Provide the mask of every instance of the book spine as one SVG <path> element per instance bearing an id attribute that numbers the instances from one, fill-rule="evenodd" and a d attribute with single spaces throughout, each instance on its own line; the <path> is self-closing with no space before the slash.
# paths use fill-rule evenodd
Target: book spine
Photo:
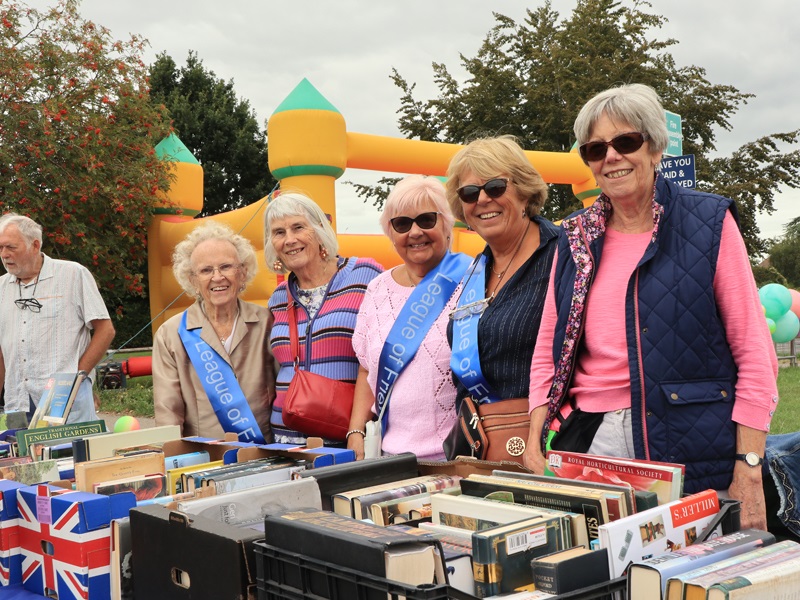
<path id="1" fill-rule="evenodd" d="M 532 576 L 535 589 L 552 594 L 559 594 L 557 584 L 558 578 L 557 567 L 557 563 L 546 563 L 534 561 L 532 568 Z"/>
<path id="2" fill-rule="evenodd" d="M 437 491 L 445 488 L 454 486 L 460 478 L 458 477 L 444 475 L 440 477 L 436 477 L 430 480 L 370 494 L 355 498 L 356 504 L 360 513 L 354 516 L 362 519 L 370 517 L 370 509 L 371 505 L 381 502 L 394 499 L 398 499 L 427 492 Z"/>
<path id="3" fill-rule="evenodd" d="M 479 598 L 484 598 L 496 595 L 500 593 L 500 586 L 499 584 L 502 574 L 499 569 L 496 544 L 492 544 L 488 538 L 484 537 L 473 536 L 472 541 L 473 571 L 473 576 L 476 594 Z"/>
<path id="4" fill-rule="evenodd" d="M 81 438 L 73 440 L 72 444 L 73 448 L 73 457 L 74 463 L 84 462 L 89 460 L 88 451 L 88 445 L 85 439 Z"/>

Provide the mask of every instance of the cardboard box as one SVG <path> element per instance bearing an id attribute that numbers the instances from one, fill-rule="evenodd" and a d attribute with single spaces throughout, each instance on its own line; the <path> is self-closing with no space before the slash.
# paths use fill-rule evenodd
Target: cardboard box
<path id="1" fill-rule="evenodd" d="M 190 517 L 160 505 L 150 505 L 133 509 L 130 513 L 132 540 L 132 566 L 135 597 L 151 600 L 194 600 L 245 599 L 256 594 L 256 575 L 254 542 L 263 537 L 263 533 L 253 529 L 238 527 L 200 517 Z"/>
<path id="2" fill-rule="evenodd" d="M 263 445 L 259 447 L 269 450 L 294 451 L 310 454 L 327 454 L 331 455 L 334 464 L 340 464 L 355 461 L 355 451 L 345 448 L 325 447 L 321 438 L 312 437 L 307 439 L 305 446 L 298 446 L 295 444 L 282 444 L 276 443 Z M 318 467 L 323 465 L 314 465 Z"/>
<path id="3" fill-rule="evenodd" d="M 19 514 L 17 506 L 17 490 L 25 486 L 13 481 L 0 479 L 0 586 L 4 587 L 22 583 L 21 572 L 22 557 L 19 545 Z"/>
<path id="4" fill-rule="evenodd" d="M 54 486 L 38 485 L 21 488 L 17 492 L 18 508 L 20 516 L 19 542 L 21 547 L 23 587 L 28 591 L 63 600 L 103 600 L 110 599 L 110 520 L 125 516 L 135 504 L 134 494 L 119 494 L 108 496 L 69 491 Z"/>
<path id="5" fill-rule="evenodd" d="M 229 464 L 274 456 L 286 456 L 294 459 L 310 461 L 314 468 L 317 468 L 334 464 L 334 455 L 325 451 L 325 448 L 302 451 L 295 449 L 268 449 L 264 446 L 234 441 L 218 440 L 196 437 L 189 437 L 165 442 L 162 448 L 165 456 L 169 457 L 196 451 L 207 451 L 211 461 L 223 460 L 225 464 Z"/>

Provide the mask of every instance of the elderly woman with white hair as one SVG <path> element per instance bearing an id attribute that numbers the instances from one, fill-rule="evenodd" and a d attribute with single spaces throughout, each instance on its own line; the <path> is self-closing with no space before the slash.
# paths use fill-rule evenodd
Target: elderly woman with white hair
<path id="1" fill-rule="evenodd" d="M 450 369 L 451 353 L 447 338 L 448 315 L 455 305 L 455 290 L 471 259 L 465 255 L 450 252 L 453 217 L 448 205 L 443 184 L 437 178 L 412 175 L 400 181 L 388 196 L 379 222 L 403 263 L 375 278 L 369 285 L 359 313 L 353 338 L 353 345 L 360 364 L 347 447 L 354 449 L 358 458 L 363 458 L 366 423 L 378 415 L 382 416 L 382 450 L 390 455 L 412 450 L 420 459 L 439 460 L 444 458 L 443 442 L 456 421 L 455 401 L 456 391 Z"/>
<path id="2" fill-rule="evenodd" d="M 288 388 L 295 374 L 295 357 L 290 339 L 290 320 L 296 325 L 299 348 L 298 368 L 334 380 L 355 384 L 358 371 L 358 362 L 352 349 L 352 336 L 357 314 L 369 282 L 384 270 L 373 259 L 338 256 L 338 241 L 326 215 L 312 199 L 300 193 L 282 193 L 270 202 L 264 213 L 264 250 L 267 267 L 276 273 L 289 276 L 275 289 L 268 305 L 271 321 L 270 345 L 279 367 L 276 379 L 276 393 L 271 423 L 276 442 L 303 444 L 308 436 L 307 432 L 294 430 L 283 422 L 283 410 Z M 333 445 L 337 440 L 327 440 L 326 444 Z"/>
<path id="3" fill-rule="evenodd" d="M 210 222 L 195 229 L 177 245 L 173 254 L 173 273 L 184 291 L 197 299 L 186 311 L 171 318 L 160 327 L 154 336 L 153 359 L 153 380 L 156 425 L 180 424 L 183 436 L 223 437 L 226 432 L 235 432 L 241 441 L 265 442 L 270 440 L 270 408 L 274 393 L 274 369 L 267 342 L 269 314 L 266 308 L 241 300 L 240 296 L 255 276 L 257 268 L 255 251 L 250 242 L 221 224 Z"/>

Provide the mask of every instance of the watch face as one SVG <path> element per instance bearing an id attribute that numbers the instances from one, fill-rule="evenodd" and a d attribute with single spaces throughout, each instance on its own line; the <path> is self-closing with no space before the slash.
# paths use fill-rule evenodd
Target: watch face
<path id="1" fill-rule="evenodd" d="M 745 455 L 745 462 L 752 467 L 758 466 L 761 461 L 760 457 L 754 452 L 750 452 Z"/>

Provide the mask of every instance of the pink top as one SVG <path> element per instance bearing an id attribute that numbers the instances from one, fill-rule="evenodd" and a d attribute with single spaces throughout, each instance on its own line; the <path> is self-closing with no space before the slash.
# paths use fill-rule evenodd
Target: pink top
<path id="1" fill-rule="evenodd" d="M 583 344 L 579 352 L 570 392 L 575 397 L 577 406 L 588 412 L 605 412 L 631 407 L 630 378 L 625 329 L 625 295 L 629 279 L 644 252 L 652 233 L 624 234 L 609 228 L 605 234 L 603 254 L 587 303 Z M 736 423 L 767 432 L 777 403 L 777 360 L 753 278 L 745 245 L 732 215 L 727 213 L 723 225 L 714 289 L 717 303 L 738 373 L 733 419 Z M 552 342 L 555 328 L 556 316 L 554 294 L 548 293 L 531 367 L 530 409 L 546 404 L 554 373 Z M 554 274 L 552 270 L 550 284 L 552 289 Z"/>
<path id="2" fill-rule="evenodd" d="M 393 454 L 411 451 L 421 460 L 444 460 L 442 444 L 456 420 L 455 402 L 456 394 L 449 365 L 451 353 L 446 334 L 449 312 L 454 308 L 457 294 L 453 294 L 442 313 L 424 339 L 415 357 L 404 369 L 393 388 L 389 402 L 389 424 L 382 441 L 382 452 Z M 404 304 L 411 294 L 413 288 L 401 286 L 392 277 L 392 270 L 381 274 L 370 282 L 360 308 L 352 340 L 354 350 L 361 366 L 368 371 L 368 382 L 374 394 L 377 383 L 378 363 L 383 345 Z"/>

